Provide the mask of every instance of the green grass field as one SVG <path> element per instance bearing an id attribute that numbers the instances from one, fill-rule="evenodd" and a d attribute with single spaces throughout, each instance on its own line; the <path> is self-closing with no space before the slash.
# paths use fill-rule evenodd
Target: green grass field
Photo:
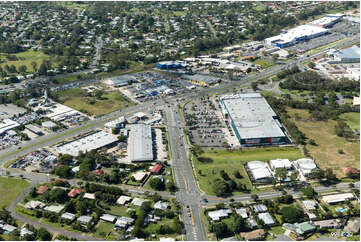
<path id="1" fill-rule="evenodd" d="M 4 68 L 5 65 L 9 65 L 9 66 L 13 65 L 17 68 L 22 65 L 25 65 L 27 68 L 27 72 L 33 73 L 35 71 L 34 70 L 31 64 L 32 62 L 36 62 L 37 64 L 37 68 L 39 68 L 43 60 L 50 59 L 50 56 L 47 55 L 40 51 L 28 50 L 27 51 L 15 54 L 14 55 L 19 59 L 15 61 L 8 61 L 4 55 L 3 53 L 1 56 L 1 60 L 6 61 L 2 63 L 1 62 L 0 66 L 6 71 Z"/>
<path id="2" fill-rule="evenodd" d="M 340 179 L 344 176 L 342 172 L 341 168 L 349 166 L 360 168 L 360 140 L 351 142 L 346 140 L 345 138 L 339 137 L 334 133 L 334 127 L 337 122 L 333 120 L 323 121 L 314 121 L 308 120 L 310 114 L 305 110 L 288 108 L 287 111 L 291 117 L 295 117 L 296 112 L 303 120 L 293 120 L 301 131 L 305 133 L 308 138 L 315 140 L 317 146 L 314 146 L 307 144 L 306 147 L 321 169 L 331 168 Z M 339 154 L 338 151 L 340 149 L 344 150 L 344 154 Z"/>
<path id="3" fill-rule="evenodd" d="M 342 119 L 348 124 L 351 129 L 356 130 L 360 130 L 360 113 L 350 112 L 352 113 L 345 113 L 340 116 L 341 118 Z"/>
<path id="4" fill-rule="evenodd" d="M 197 175 L 201 189 L 206 193 L 212 195 L 216 195 L 212 190 L 212 181 L 216 178 L 220 178 L 219 172 L 223 169 L 233 180 L 246 184 L 247 188 L 253 190 L 243 165 L 250 161 L 258 160 L 259 161 L 267 161 L 278 158 L 286 158 L 293 160 L 303 157 L 300 151 L 298 148 L 285 148 L 271 147 L 269 148 L 261 148 L 237 150 L 230 151 L 226 150 L 221 150 L 207 151 L 199 157 L 207 158 L 213 160 L 212 162 L 201 162 L 195 159 L 194 164 L 196 169 Z M 242 178 L 238 179 L 234 177 L 233 172 L 238 170 L 242 176 Z M 234 192 L 234 194 L 239 194 L 242 192 Z M 199 173 L 201 170 L 201 176 Z"/>
<path id="5" fill-rule="evenodd" d="M 5 207 L 9 206 L 12 201 L 29 185 L 29 182 L 25 180 L 21 179 L 12 178 L 0 177 L 0 194 L 4 194 L 1 197 L 0 202 L 0 206 L 1 208 L 5 206 Z"/>
<path id="6" fill-rule="evenodd" d="M 77 110 L 85 112 L 91 115 L 102 115 L 116 111 L 134 105 L 134 103 L 123 96 L 120 92 L 116 91 L 105 92 L 102 97 L 103 99 L 101 100 L 94 97 L 89 97 L 86 92 L 79 88 L 75 88 L 67 90 L 59 92 L 60 101 L 64 104 Z M 91 105 L 90 101 L 95 101 L 95 103 Z"/>
<path id="7" fill-rule="evenodd" d="M 260 65 L 263 69 L 264 67 L 264 69 L 272 66 L 276 64 L 275 63 L 267 61 L 268 60 L 261 59 L 257 59 L 259 60 L 255 60 L 253 63 L 256 65 Z"/>
<path id="8" fill-rule="evenodd" d="M 96 233 L 95 231 L 94 236 L 100 238 L 104 239 L 110 232 L 113 232 L 114 228 L 114 224 L 108 222 L 100 221 L 98 225 L 97 226 Z"/>

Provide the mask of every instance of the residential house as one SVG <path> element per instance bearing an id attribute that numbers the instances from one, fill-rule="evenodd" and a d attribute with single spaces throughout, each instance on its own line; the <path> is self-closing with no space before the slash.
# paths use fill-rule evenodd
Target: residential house
<path id="1" fill-rule="evenodd" d="M 71 222 L 75 220 L 76 217 L 75 214 L 74 214 L 67 212 L 63 214 L 62 213 L 61 219 L 64 219 L 72 221 Z"/>
<path id="2" fill-rule="evenodd" d="M 303 206 L 304 206 L 306 210 L 311 211 L 311 210 L 315 210 L 317 205 L 315 201 L 311 200 L 304 200 L 303 202 L 302 200 Z"/>
<path id="3" fill-rule="evenodd" d="M 44 194 L 45 192 L 49 190 L 48 186 L 47 185 L 43 185 L 39 187 L 37 191 L 37 194 L 40 195 Z"/>
<path id="4" fill-rule="evenodd" d="M 134 223 L 134 219 L 122 216 L 123 217 L 119 217 L 116 222 L 114 228 L 117 229 L 126 229 L 126 228 Z"/>
<path id="5" fill-rule="evenodd" d="M 322 201 L 323 201 L 328 204 L 335 204 L 344 202 L 350 200 L 354 199 L 354 195 L 351 193 L 342 193 L 338 194 L 328 195 L 322 197 Z"/>
<path id="6" fill-rule="evenodd" d="M 232 212 L 232 210 L 230 209 L 221 209 L 217 210 L 208 212 L 208 216 L 210 217 L 212 221 L 218 221 L 223 218 L 227 218 Z"/>
<path id="7" fill-rule="evenodd" d="M 355 219 L 357 220 L 349 220 L 347 224 L 344 228 L 343 231 L 348 232 L 350 232 L 354 234 L 359 234 L 360 230 L 360 219 Z"/>
<path id="8" fill-rule="evenodd" d="M 112 215 L 108 214 L 104 214 L 99 218 L 102 220 L 107 222 L 114 223 L 116 219 L 116 217 Z"/>
<path id="9" fill-rule="evenodd" d="M 258 218 L 262 220 L 263 221 L 265 225 L 271 225 L 275 224 L 275 223 L 271 215 L 267 212 L 263 213 L 259 213 L 258 215 Z"/>
<path id="10" fill-rule="evenodd" d="M 319 226 L 321 228 L 331 229 L 333 228 L 337 229 L 341 227 L 341 221 L 338 219 L 328 219 L 330 220 L 326 220 L 316 221 L 315 220 L 314 225 Z"/>
<path id="11" fill-rule="evenodd" d="M 30 209 L 42 209 L 45 205 L 45 204 L 39 201 L 35 201 L 34 200 L 30 201 L 25 204 L 25 208 Z"/>
<path id="12" fill-rule="evenodd" d="M 154 209 L 163 210 L 165 210 L 169 208 L 169 204 L 165 202 L 159 201 L 154 204 Z"/>
<path id="13" fill-rule="evenodd" d="M 297 236 L 301 236 L 303 237 L 309 234 L 314 231 L 315 231 L 316 228 L 312 223 L 308 222 L 304 222 L 302 223 L 296 223 L 292 224 L 288 223 L 285 223 L 281 226 L 285 229 L 294 232 Z"/>
<path id="14" fill-rule="evenodd" d="M 85 226 L 89 224 L 92 220 L 93 218 L 91 216 L 87 216 L 83 215 L 84 216 L 80 216 L 77 220 L 77 222 L 78 222 L 83 225 Z"/>
<path id="15" fill-rule="evenodd" d="M 90 200 L 94 200 L 95 198 L 95 194 L 93 193 L 84 193 L 83 198 L 90 199 Z"/>
<path id="16" fill-rule="evenodd" d="M 120 196 L 116 202 L 117 204 L 122 205 L 123 205 L 131 201 L 132 199 L 133 198 L 129 196 L 125 196 L 123 195 L 121 196 Z"/>
<path id="17" fill-rule="evenodd" d="M 259 229 L 248 232 L 244 232 L 240 233 L 240 235 L 244 240 L 249 241 L 256 241 L 263 240 L 263 239 L 265 235 L 265 230 L 263 229 Z"/>
<path id="18" fill-rule="evenodd" d="M 66 207 L 63 205 L 51 205 L 46 207 L 45 206 L 44 210 L 50 212 L 57 214 L 61 214 L 59 213 Z"/>
<path id="19" fill-rule="evenodd" d="M 82 192 L 81 189 L 75 188 L 73 188 L 68 194 L 69 197 L 74 198 L 76 197 Z"/>
<path id="20" fill-rule="evenodd" d="M 131 203 L 132 205 L 140 207 L 140 205 L 141 207 L 143 203 L 148 201 L 150 201 L 142 198 L 134 198 L 132 202 Z"/>
<path id="21" fill-rule="evenodd" d="M 256 213 L 265 212 L 269 209 L 266 208 L 268 207 L 263 204 L 257 204 L 253 206 L 254 210 Z"/>
<path id="22" fill-rule="evenodd" d="M 247 209 L 245 208 L 238 208 L 240 209 L 235 209 L 236 213 L 242 217 L 244 219 L 248 218 Z"/>

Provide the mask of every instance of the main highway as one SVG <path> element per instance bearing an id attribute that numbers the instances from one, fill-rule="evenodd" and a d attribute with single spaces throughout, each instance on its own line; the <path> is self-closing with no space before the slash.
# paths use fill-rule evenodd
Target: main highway
<path id="1" fill-rule="evenodd" d="M 120 116 L 124 116 L 128 117 L 140 111 L 149 111 L 159 109 L 165 110 L 166 124 L 168 128 L 172 158 L 172 165 L 175 180 L 179 190 L 175 195 L 177 199 L 183 206 L 183 211 L 182 215 L 185 226 L 185 240 L 207 240 L 207 233 L 201 218 L 201 209 L 208 204 L 203 203 L 201 198 L 207 198 L 210 204 L 216 204 L 222 202 L 230 202 L 230 198 L 236 201 L 247 201 L 251 199 L 250 194 L 232 196 L 228 198 L 220 198 L 203 194 L 199 189 L 188 158 L 189 154 L 188 146 L 183 133 L 184 121 L 177 110 L 177 101 L 183 101 L 227 91 L 233 88 L 248 85 L 252 82 L 273 76 L 280 71 L 291 66 L 303 63 L 324 54 L 327 50 L 321 50 L 314 54 L 287 61 L 284 65 L 275 65 L 258 73 L 247 76 L 239 81 L 224 82 L 217 86 L 203 89 L 183 94 L 147 102 L 105 115 L 85 122 L 79 126 L 45 136 L 29 141 L 21 146 L 13 147 L 0 151 L 0 170 L 4 175 L 6 170 L 13 176 L 22 176 L 31 181 L 29 187 L 12 202 L 8 209 L 15 218 L 38 227 L 44 227 L 51 232 L 75 238 L 79 240 L 97 240 L 95 238 L 53 227 L 49 225 L 38 222 L 17 214 L 14 209 L 18 201 L 22 199 L 31 187 L 44 182 L 49 181 L 49 176 L 43 174 L 33 173 L 27 173 L 17 170 L 4 168 L 4 164 L 19 157 L 43 147 L 51 146 L 65 140 L 76 136 L 87 131 L 102 127 L 105 123 Z M 348 189 L 348 183 L 341 183 L 334 187 L 315 187 L 315 191 L 330 191 Z M 359 36 L 353 36 L 348 40 L 335 46 L 337 48 L 354 44 L 359 42 Z M 259 198 L 273 198 L 281 195 L 281 192 L 263 192 L 257 194 Z M 141 189 L 130 189 L 131 193 L 140 193 L 145 192 Z M 299 197 L 299 192 L 289 191 L 288 193 Z M 173 196 L 162 193 L 161 196 L 166 197 Z M 359 182 L 354 185 L 359 187 Z M 76 184 L 74 179 L 71 183 Z"/>

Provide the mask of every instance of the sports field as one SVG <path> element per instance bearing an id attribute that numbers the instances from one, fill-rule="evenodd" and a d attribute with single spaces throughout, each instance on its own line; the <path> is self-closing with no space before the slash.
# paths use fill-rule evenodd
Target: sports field
<path id="1" fill-rule="evenodd" d="M 29 185 L 29 182 L 25 180 L 21 179 L 14 178 L 0 177 L 0 192 L 1 196 L 0 203 L 0 209 L 5 206 L 5 207 L 9 206 L 12 201 Z"/>
<path id="2" fill-rule="evenodd" d="M 288 113 L 291 117 L 295 117 L 296 112 L 303 120 L 294 120 L 294 121 L 300 130 L 305 133 L 308 138 L 316 141 L 316 146 L 307 144 L 306 147 L 321 169 L 332 168 L 335 174 L 340 178 L 344 176 L 342 172 L 341 168 L 349 166 L 360 168 L 360 141 L 358 140 L 351 142 L 346 140 L 345 138 L 339 137 L 334 133 L 334 127 L 337 122 L 333 120 L 323 121 L 312 121 L 308 120 L 309 114 L 307 110 L 293 109 L 287 109 Z M 344 154 L 339 154 L 338 149 L 343 149 Z"/>
<path id="3" fill-rule="evenodd" d="M 79 88 L 74 88 L 65 91 L 59 92 L 59 98 L 63 103 L 65 105 L 80 111 L 87 113 L 91 115 L 102 115 L 116 111 L 134 105 L 134 103 L 123 96 L 120 92 L 116 91 L 105 92 L 102 96 L 102 99 L 98 99 L 92 96 L 88 96 L 86 92 Z"/>
<path id="4" fill-rule="evenodd" d="M 194 163 L 199 181 L 201 189 L 206 193 L 210 195 L 215 195 L 212 189 L 212 181 L 216 178 L 220 178 L 219 172 L 223 169 L 234 181 L 239 182 L 246 185 L 248 189 L 252 189 L 251 185 L 243 165 L 250 161 L 268 161 L 272 159 L 283 158 L 287 158 L 291 160 L 302 158 L 301 152 L 298 148 L 290 147 L 285 148 L 273 147 L 267 148 L 251 148 L 240 150 L 214 150 L 205 151 L 205 153 L 199 156 L 209 162 L 201 162 L 195 159 Z M 233 173 L 238 170 L 243 178 L 235 178 L 233 174 Z M 233 193 L 237 195 L 237 192 Z"/>

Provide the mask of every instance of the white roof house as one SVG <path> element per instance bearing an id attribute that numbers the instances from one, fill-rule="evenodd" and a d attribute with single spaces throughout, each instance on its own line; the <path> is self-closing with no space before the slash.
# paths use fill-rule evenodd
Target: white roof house
<path id="1" fill-rule="evenodd" d="M 134 219 L 122 216 L 123 217 L 119 217 L 116 222 L 115 225 L 115 227 L 124 228 L 128 227 L 129 225 L 133 224 L 134 220 Z"/>
<path id="2" fill-rule="evenodd" d="M 325 203 L 332 204 L 338 203 L 341 202 L 345 202 L 345 201 L 354 199 L 354 195 L 351 193 L 339 193 L 341 194 L 327 195 L 322 197 L 322 199 Z"/>
<path id="3" fill-rule="evenodd" d="M 80 224 L 85 225 L 89 224 L 91 222 L 92 218 L 91 216 L 87 216 L 83 215 L 84 216 L 80 216 L 77 220 Z"/>
<path id="4" fill-rule="evenodd" d="M 44 210 L 47 211 L 52 212 L 58 214 L 65 208 L 65 205 L 52 205 L 45 207 Z"/>
<path id="5" fill-rule="evenodd" d="M 62 214 L 61 218 L 63 219 L 67 219 L 72 221 L 75 220 L 76 217 L 75 214 L 74 214 L 67 212 L 63 214 Z"/>
<path id="6" fill-rule="evenodd" d="M 267 225 L 271 225 L 275 223 L 273 219 L 269 213 L 267 212 L 265 213 L 259 213 L 258 215 L 259 219 L 260 219 Z"/>
<path id="7" fill-rule="evenodd" d="M 116 203 L 120 205 L 124 205 L 126 203 L 131 201 L 132 199 L 133 198 L 129 196 L 125 196 L 124 195 L 120 196 L 117 200 Z"/>
<path id="8" fill-rule="evenodd" d="M 317 205 L 315 201 L 311 200 L 306 200 L 302 201 L 302 202 L 304 206 L 307 210 L 314 210 L 316 209 L 316 205 Z"/>
<path id="9" fill-rule="evenodd" d="M 156 202 L 154 205 L 154 209 L 164 210 L 168 209 L 169 205 L 168 203 L 160 201 Z"/>
<path id="10" fill-rule="evenodd" d="M 253 206 L 255 212 L 257 213 L 262 212 L 266 212 L 268 210 L 267 206 L 266 206 L 263 204 L 257 204 Z"/>
<path id="11" fill-rule="evenodd" d="M 135 206 L 140 206 L 138 207 L 142 206 L 143 203 L 148 201 L 150 201 L 142 198 L 134 198 L 132 202 L 130 203 Z"/>
<path id="12" fill-rule="evenodd" d="M 40 209 L 44 207 L 45 205 L 45 204 L 39 201 L 30 201 L 25 204 L 25 208 L 30 209 Z"/>
<path id="13" fill-rule="evenodd" d="M 131 176 L 138 182 L 139 182 L 143 181 L 148 174 L 148 172 L 139 171 L 135 173 Z"/>
<path id="14" fill-rule="evenodd" d="M 3 230 L 7 233 L 10 233 L 17 229 L 18 228 L 9 224 L 1 224 L 0 227 Z"/>
<path id="15" fill-rule="evenodd" d="M 296 166 L 304 176 L 308 176 L 311 172 L 313 169 L 317 168 L 316 164 L 315 163 L 312 159 L 308 158 L 302 158 L 295 161 L 294 162 Z"/>
<path id="16" fill-rule="evenodd" d="M 284 168 L 288 170 L 292 168 L 292 166 L 291 162 L 287 159 L 276 159 L 274 160 L 270 160 L 270 167 L 274 170 L 282 168 Z"/>
<path id="17" fill-rule="evenodd" d="M 247 166 L 251 174 L 255 181 L 260 182 L 265 182 L 270 180 L 273 176 L 267 163 L 260 161 L 252 161 L 247 163 Z"/>
<path id="18" fill-rule="evenodd" d="M 93 200 L 95 199 L 95 194 L 93 193 L 84 193 L 83 198 L 85 198 Z"/>
<path id="19" fill-rule="evenodd" d="M 23 225 L 20 231 L 20 237 L 24 237 L 26 235 L 32 235 L 33 233 L 33 232 L 29 230 L 24 226 Z"/>
<path id="20" fill-rule="evenodd" d="M 114 223 L 114 222 L 116 219 L 116 217 L 112 215 L 108 214 L 104 214 L 99 218 L 102 220 L 107 222 Z"/>
<path id="21" fill-rule="evenodd" d="M 235 209 L 236 213 L 241 216 L 241 217 L 245 219 L 248 218 L 247 209 L 245 208 L 238 208 L 240 209 Z"/>
<path id="22" fill-rule="evenodd" d="M 232 210 L 230 209 L 218 209 L 220 210 L 212 211 L 208 212 L 208 216 L 213 220 L 211 221 L 218 221 L 222 218 L 225 218 L 229 216 L 232 212 Z"/>

